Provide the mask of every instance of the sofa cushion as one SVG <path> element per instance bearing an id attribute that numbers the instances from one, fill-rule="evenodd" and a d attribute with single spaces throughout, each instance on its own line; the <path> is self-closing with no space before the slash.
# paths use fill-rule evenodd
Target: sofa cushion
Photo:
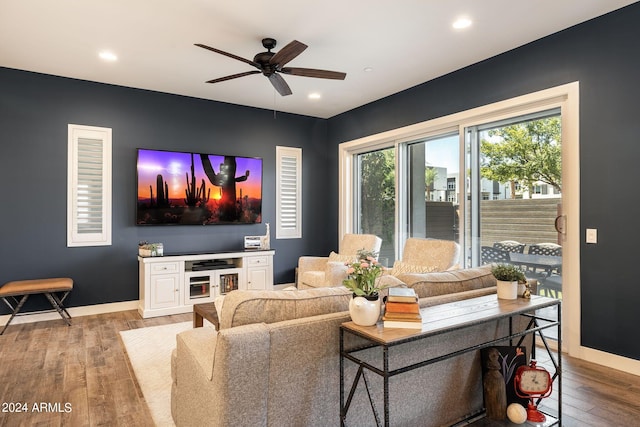
<path id="1" fill-rule="evenodd" d="M 221 329 L 254 323 L 271 323 L 305 317 L 337 312 L 347 311 L 351 294 L 345 287 L 321 287 L 323 288 L 301 290 L 293 292 L 289 291 L 259 291 L 241 290 L 233 291 L 226 295 L 222 311 L 219 316 Z"/>
<path id="2" fill-rule="evenodd" d="M 356 256 L 352 255 L 343 255 L 336 253 L 332 251 L 329 255 L 328 260 L 328 261 L 333 262 L 331 261 L 336 262 L 349 263 L 353 262 L 356 260 Z"/>
<path id="3" fill-rule="evenodd" d="M 420 274 L 408 273 L 398 275 L 397 278 L 415 290 L 419 298 L 424 298 L 484 288 L 492 287 L 496 285 L 496 281 L 491 272 L 491 265 L 486 266 L 442 272 L 436 272 Z"/>
<path id="4" fill-rule="evenodd" d="M 317 288 L 325 286 L 325 270 L 321 271 L 308 271 L 304 272 L 300 280 L 301 283 L 305 285 L 305 287 Z"/>
<path id="5" fill-rule="evenodd" d="M 412 264 L 398 260 L 396 260 L 390 273 L 395 276 L 404 273 L 426 273 L 433 272 L 438 270 L 437 266 L 425 266 Z"/>

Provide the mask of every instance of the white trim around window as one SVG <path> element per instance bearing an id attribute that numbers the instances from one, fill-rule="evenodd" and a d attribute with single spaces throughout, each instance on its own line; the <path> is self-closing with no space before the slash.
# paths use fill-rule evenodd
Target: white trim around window
<path id="1" fill-rule="evenodd" d="M 68 177 L 67 200 L 67 247 L 111 245 L 111 217 L 112 195 L 112 130 L 108 128 L 68 124 Z"/>

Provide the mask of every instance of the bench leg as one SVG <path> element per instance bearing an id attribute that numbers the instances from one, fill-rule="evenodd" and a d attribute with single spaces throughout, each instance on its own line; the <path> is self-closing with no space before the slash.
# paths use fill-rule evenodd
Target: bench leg
<path id="1" fill-rule="evenodd" d="M 0 333 L 2 336 L 6 329 L 17 314 L 21 309 L 25 303 L 28 298 L 29 294 L 23 296 L 15 308 L 11 305 L 11 304 L 6 298 L 2 298 L 4 301 L 13 311 L 9 319 Z"/>
<path id="2" fill-rule="evenodd" d="M 67 324 L 67 325 L 72 326 L 70 321 L 71 317 L 67 311 L 62 305 L 61 300 L 54 294 L 46 292 L 44 294 L 50 302 L 53 307 Z M 62 299 L 63 301 L 66 297 L 66 294 Z"/>

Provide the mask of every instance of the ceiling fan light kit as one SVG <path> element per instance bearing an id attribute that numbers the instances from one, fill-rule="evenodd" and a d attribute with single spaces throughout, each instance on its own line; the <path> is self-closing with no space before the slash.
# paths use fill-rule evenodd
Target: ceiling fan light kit
<path id="1" fill-rule="evenodd" d="M 326 70 L 294 67 L 283 67 L 289 62 L 302 53 L 308 46 L 296 40 L 294 40 L 277 52 L 270 51 L 275 48 L 277 41 L 272 38 L 263 38 L 262 45 L 268 51 L 256 54 L 252 60 L 246 59 L 236 55 L 199 43 L 194 44 L 197 46 L 248 64 L 258 69 L 235 74 L 210 80 L 206 83 L 217 83 L 237 78 L 260 73 L 267 77 L 277 92 L 282 96 L 292 95 L 292 91 L 284 79 L 280 74 L 285 74 L 306 77 L 342 80 L 346 79 L 346 73 Z"/>

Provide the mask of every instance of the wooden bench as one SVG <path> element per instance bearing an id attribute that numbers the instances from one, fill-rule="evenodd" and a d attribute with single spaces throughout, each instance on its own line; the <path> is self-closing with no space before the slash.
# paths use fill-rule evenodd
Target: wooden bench
<path id="1" fill-rule="evenodd" d="M 12 312 L 11 316 L 0 333 L 2 335 L 11 322 L 21 309 L 30 295 L 35 294 L 43 294 L 66 323 L 71 326 L 70 316 L 63 304 L 64 301 L 73 288 L 73 280 L 69 278 L 51 278 L 47 279 L 42 279 L 15 281 L 9 282 L 0 287 L 0 298 L 8 305 Z"/>

